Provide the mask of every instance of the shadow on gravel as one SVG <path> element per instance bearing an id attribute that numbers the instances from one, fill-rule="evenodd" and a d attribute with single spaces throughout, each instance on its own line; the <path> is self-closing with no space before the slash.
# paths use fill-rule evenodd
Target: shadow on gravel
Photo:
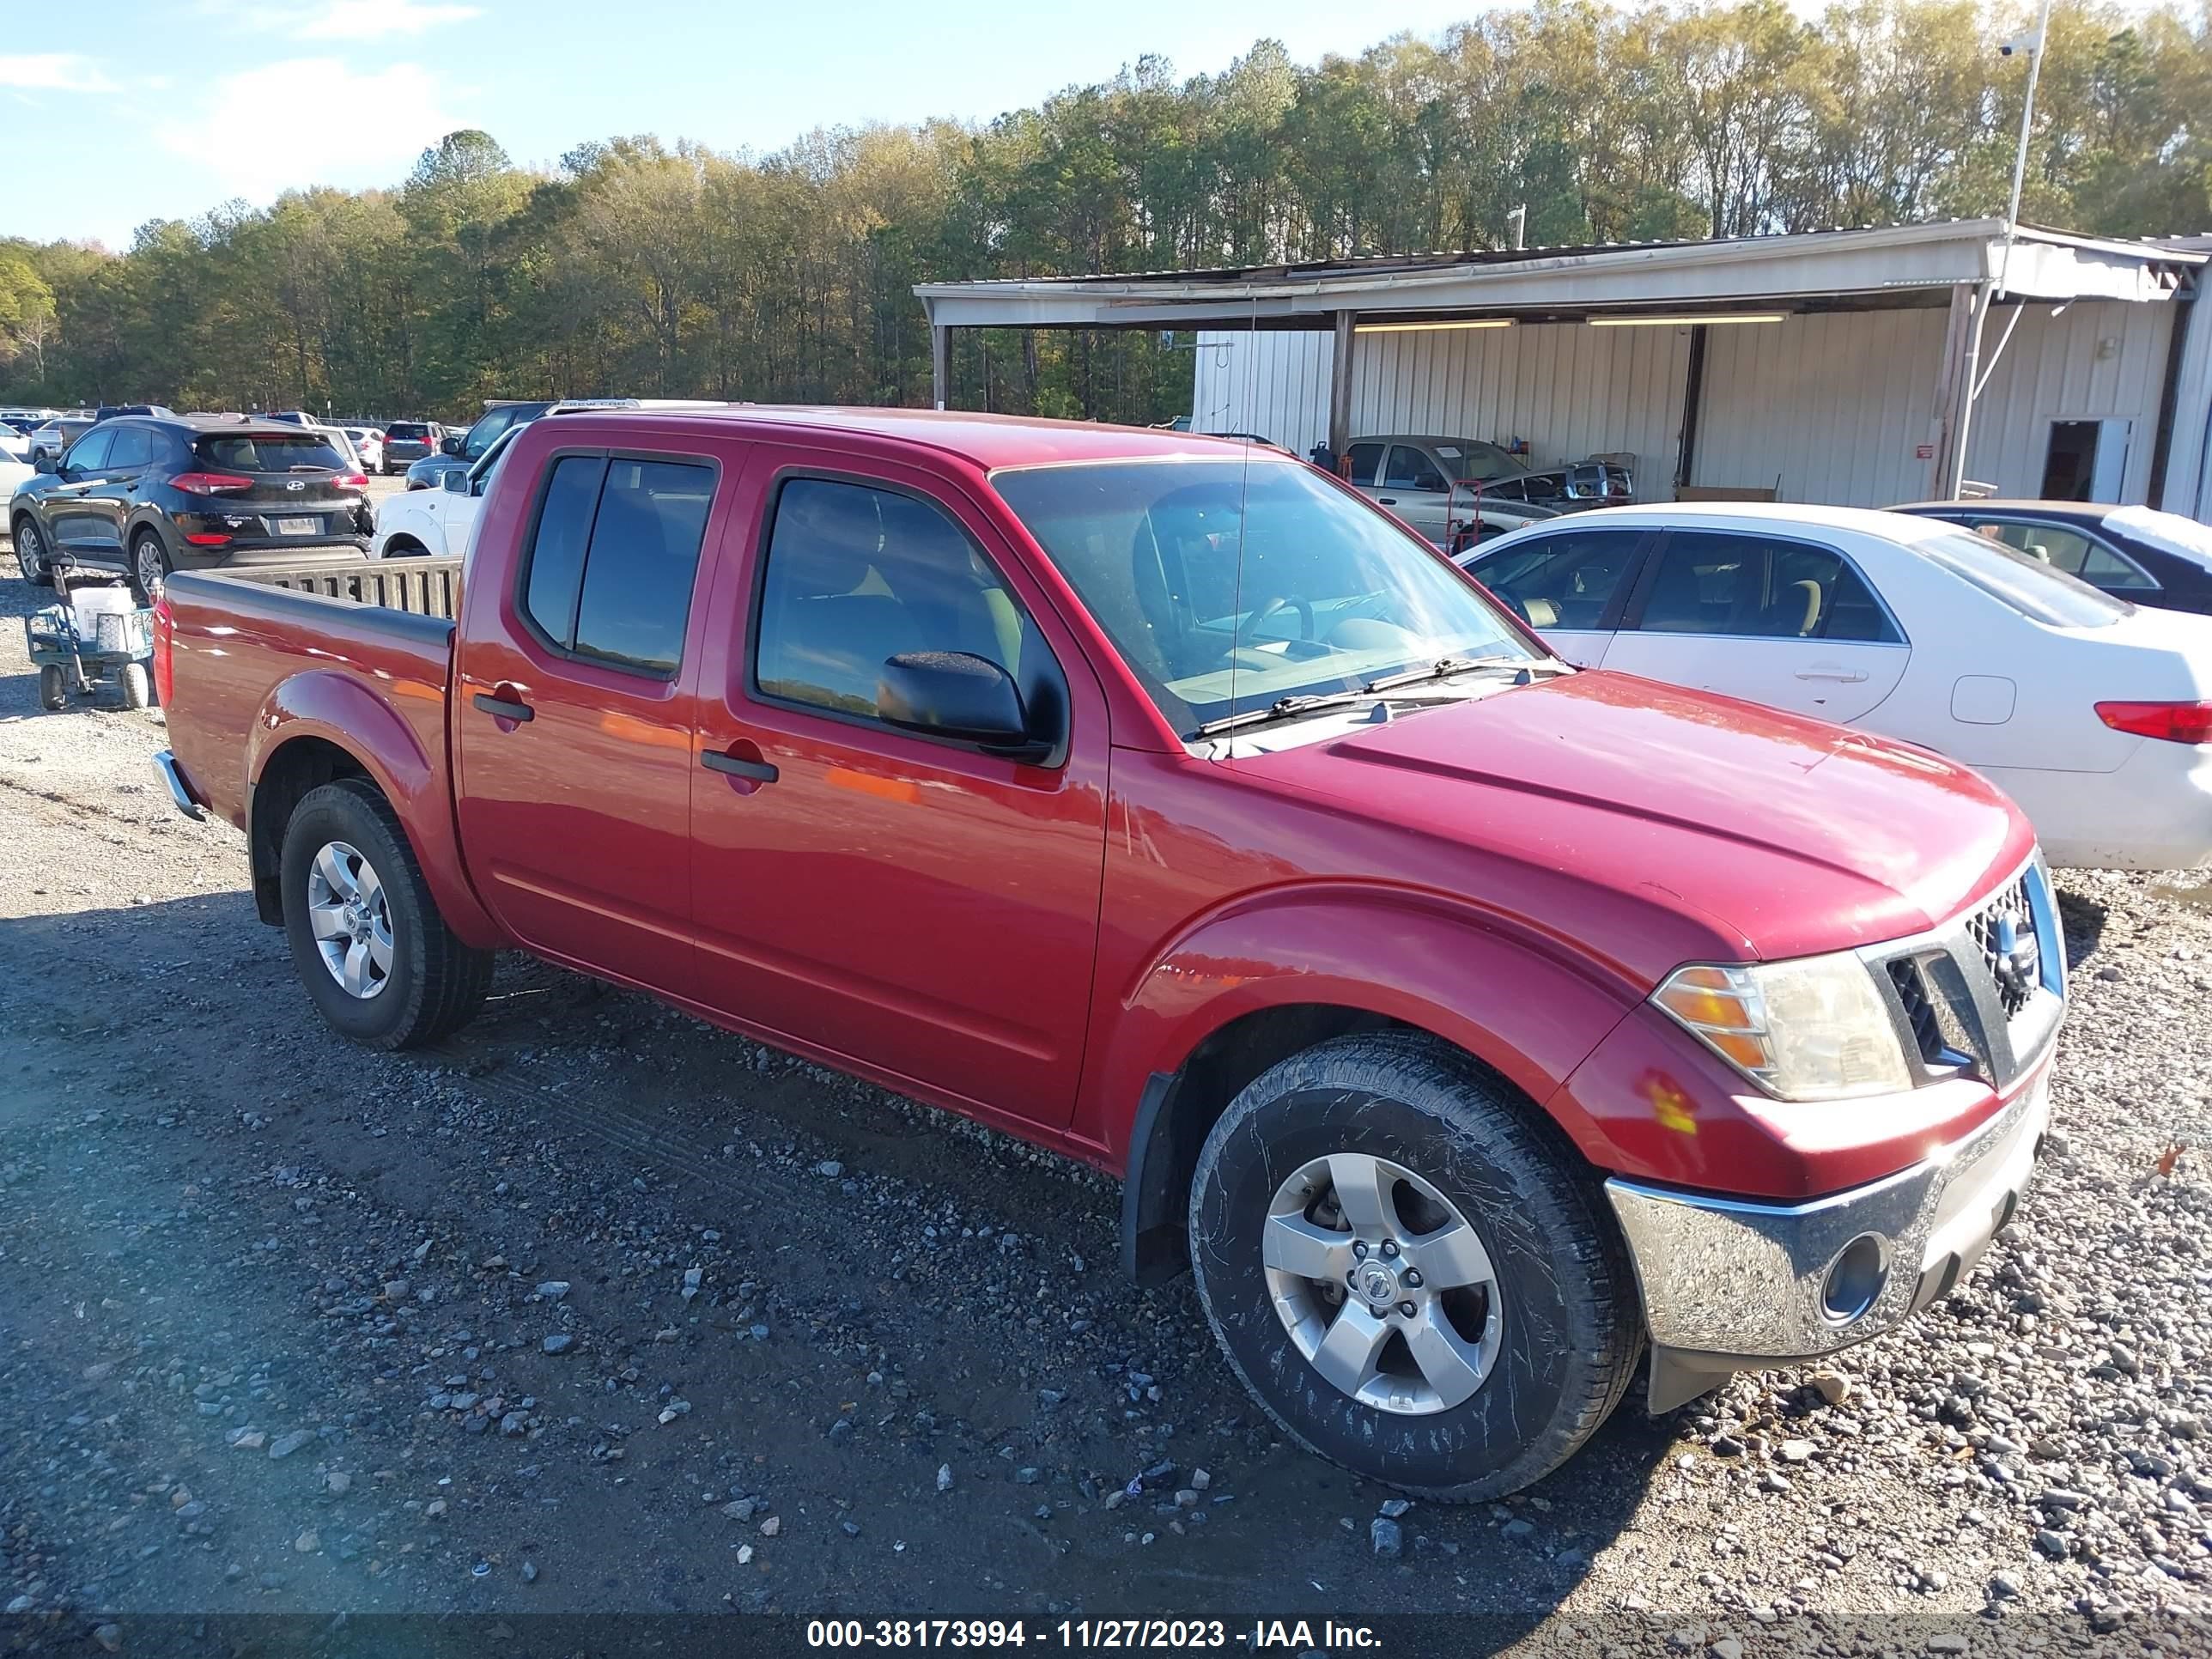
<path id="1" fill-rule="evenodd" d="M 2061 928 L 2064 936 L 2069 969 L 2075 969 L 2095 957 L 2108 916 L 2108 908 L 2104 902 L 2062 890 L 2057 895 Z"/>
<path id="2" fill-rule="evenodd" d="M 1286 1444 L 1239 1389 L 1216 1351 L 1187 1280 L 1139 1291 L 1117 1272 L 1115 1185 L 1022 1144 L 561 970 L 509 958 L 480 1019 L 434 1052 L 374 1055 L 331 1036 L 299 989 L 281 934 L 256 924 L 243 891 L 138 905 L 0 921 L 0 1038 L 19 1087 L 0 1077 L 0 1155 L 43 1132 L 34 1199 L 49 1216 L 168 1212 L 181 1182 L 208 1195 L 160 1270 L 191 1282 L 190 1299 L 111 1301 L 100 1349 L 58 1310 L 100 1297 L 116 1245 L 86 1233 L 42 1272 L 55 1378 L 115 1352 L 166 1352 L 220 1330 L 292 1391 L 289 1412 L 213 1418 L 180 1394 L 171 1439 L 320 1421 L 331 1467 L 402 1471 L 390 1499 L 443 1495 L 404 1472 L 423 1468 L 452 1480 L 455 1513 L 434 1536 L 429 1601 L 330 1556 L 343 1533 L 327 1493 L 270 1511 L 280 1570 L 328 1573 L 250 1598 L 262 1608 L 823 1611 L 1311 1618 L 1395 1613 L 1464 1615 L 1475 1651 L 1537 1633 L 1615 1540 L 1662 1525 L 1644 1503 L 1675 1431 L 1632 1399 L 1565 1469 L 1505 1504 L 1412 1506 L 1378 1540 L 1371 1527 L 1393 1494 Z M 452 1402 L 454 1328 L 523 1416 L 486 1425 Z M 235 1591 L 179 1581 L 155 1606 L 237 1606 Z M 0 1443 L 33 1443 L 35 1425 L 0 1399 Z M 118 1596 L 152 1568 L 87 1561 Z M 512 1576 L 525 1549 L 545 1581 L 526 1593 Z M 468 1576 L 477 1553 L 501 1564 L 490 1583 Z M 320 1553 L 286 1553 L 313 1522 Z M 1610 1598 L 1632 1564 L 1589 1590 Z"/>

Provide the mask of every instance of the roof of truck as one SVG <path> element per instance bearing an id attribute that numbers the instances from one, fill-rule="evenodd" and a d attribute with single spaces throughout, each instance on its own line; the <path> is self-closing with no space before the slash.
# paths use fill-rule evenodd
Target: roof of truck
<path id="1" fill-rule="evenodd" d="M 558 418 L 604 417 L 688 425 L 778 426 L 814 432 L 877 437 L 921 446 L 961 457 L 985 470 L 1071 462 L 1188 458 L 1239 459 L 1255 456 L 1255 447 L 1239 440 L 1146 428 L 955 411 L 732 404 L 682 409 L 586 409 Z"/>

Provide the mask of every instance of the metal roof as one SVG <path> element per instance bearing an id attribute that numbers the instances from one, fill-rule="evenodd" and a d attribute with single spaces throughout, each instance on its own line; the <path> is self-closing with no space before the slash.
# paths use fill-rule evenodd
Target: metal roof
<path id="1" fill-rule="evenodd" d="M 914 290 L 938 324 L 1160 327 L 1249 321 L 1258 325 L 1325 327 L 1338 310 L 1376 313 L 1612 310 L 1738 303 L 1759 299 L 1801 304 L 1854 296 L 1916 304 L 1955 283 L 1991 280 L 2004 262 L 2009 290 L 2033 299 L 2168 300 L 2207 254 L 2189 246 L 2081 236 L 2043 227 L 2019 226 L 2008 261 L 2005 222 L 1988 218 L 1826 229 L 1740 238 L 1411 253 L 1263 265 L 918 284 Z"/>

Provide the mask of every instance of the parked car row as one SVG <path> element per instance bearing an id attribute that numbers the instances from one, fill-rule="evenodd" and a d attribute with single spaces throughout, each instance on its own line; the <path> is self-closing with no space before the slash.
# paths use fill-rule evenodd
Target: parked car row
<path id="1" fill-rule="evenodd" d="M 556 410 L 501 440 L 453 623 L 179 574 L 156 608 L 155 674 L 174 750 L 158 763 L 179 808 L 240 826 L 261 918 L 284 929 L 305 994 L 335 1031 L 380 1048 L 441 1041 L 482 1005 L 495 950 L 522 948 L 994 1125 L 1123 1177 L 1123 1262 L 1147 1279 L 1188 1268 L 1226 1360 L 1290 1437 L 1368 1476 L 1436 1498 L 1491 1498 L 1539 1480 L 1585 1443 L 1643 1371 L 1654 1407 L 1892 1330 L 1958 1283 L 2015 1212 L 2043 1142 L 2066 975 L 2055 900 L 2028 822 L 1985 778 L 1926 749 L 1626 673 L 1579 670 L 1382 509 L 1302 461 L 1178 434 L 906 412 L 713 407 Z M 1822 605 L 1879 644 L 1891 597 L 1844 582 L 1841 555 L 1873 566 L 1875 527 L 1840 521 L 1824 537 L 1717 514 L 1714 532 L 1763 531 L 1755 595 L 1734 545 L 1644 573 L 1673 521 L 1628 511 L 1534 525 L 1520 536 L 1616 534 L 1611 580 L 1692 622 Z M 1975 543 L 1966 569 L 2013 559 L 1954 527 L 1867 516 L 1923 538 Z M 2081 606 L 2118 607 L 2043 565 L 2018 562 Z M 1835 572 L 1777 562 L 1776 539 L 1830 551 Z M 1899 575 L 1900 633 L 1935 623 Z"/>

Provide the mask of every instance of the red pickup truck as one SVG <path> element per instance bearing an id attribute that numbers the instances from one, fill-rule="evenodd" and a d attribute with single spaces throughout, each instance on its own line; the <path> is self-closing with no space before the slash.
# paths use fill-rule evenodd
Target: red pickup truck
<path id="1" fill-rule="evenodd" d="M 1348 488 L 1291 458 L 1179 434 L 939 414 L 738 408 L 556 414 L 521 432 L 491 485 L 453 622 L 201 575 L 173 580 L 158 613 L 156 676 L 174 747 L 160 760 L 179 805 L 241 828 L 261 917 L 285 929 L 307 992 L 339 1033 L 386 1048 L 439 1038 L 471 1018 L 499 949 L 523 948 L 1120 1174 L 1127 1266 L 1142 1277 L 1190 1267 L 1227 1361 L 1289 1435 L 1360 1473 L 1438 1498 L 1477 1499 L 1527 1485 L 1571 1455 L 1622 1398 L 1647 1351 L 1653 1407 L 1679 1404 L 1731 1371 L 1821 1355 L 1893 1328 L 1956 1283 L 2013 1212 L 2042 1139 L 2066 981 L 2053 892 L 2024 818 L 1975 775 L 1926 751 L 1737 702 L 1565 665 L 1452 566 Z"/>

